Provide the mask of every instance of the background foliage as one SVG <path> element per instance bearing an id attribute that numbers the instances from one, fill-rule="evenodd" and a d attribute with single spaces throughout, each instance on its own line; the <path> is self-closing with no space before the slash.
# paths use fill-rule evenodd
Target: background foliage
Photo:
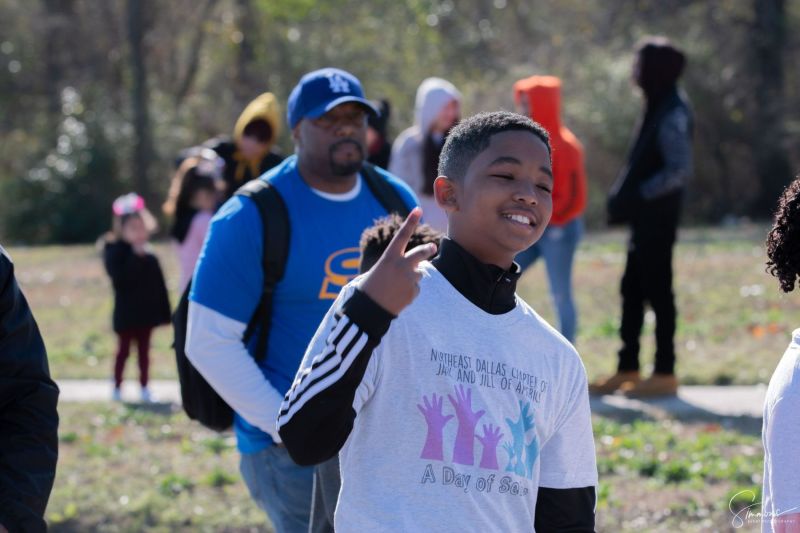
<path id="1" fill-rule="evenodd" d="M 800 167 L 800 82 L 796 67 L 800 45 L 800 2 L 780 0 L 658 0 L 529 2 L 524 0 L 374 0 L 370 2 L 291 0 L 107 0 L 99 3 L 82 0 L 2 0 L 0 12 L 0 239 L 8 243 L 93 241 L 107 226 L 110 200 L 121 191 L 136 189 L 157 206 L 162 202 L 177 150 L 230 130 L 242 107 L 258 93 L 270 89 L 284 102 L 300 75 L 312 69 L 333 64 L 359 75 L 370 98 L 388 98 L 395 107 L 390 129 L 395 134 L 411 123 L 415 88 L 424 77 L 438 75 L 452 80 L 465 94 L 465 113 L 512 107 L 511 86 L 516 79 L 540 72 L 563 78 L 565 122 L 585 144 L 591 185 L 588 221 L 593 227 L 602 227 L 605 192 L 622 164 L 641 100 L 629 81 L 633 48 L 642 35 L 666 34 L 687 51 L 690 59 L 684 85 L 696 108 L 696 169 L 687 204 L 688 221 L 712 223 L 745 215 L 767 218 L 777 193 Z M 286 132 L 278 143 L 286 154 L 293 148 Z"/>

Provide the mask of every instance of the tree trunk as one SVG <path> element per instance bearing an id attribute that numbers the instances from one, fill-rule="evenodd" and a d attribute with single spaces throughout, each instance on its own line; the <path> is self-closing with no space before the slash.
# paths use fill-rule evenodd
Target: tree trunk
<path id="1" fill-rule="evenodd" d="M 46 28 L 44 35 L 44 45 L 45 49 L 44 60 L 48 114 L 49 132 L 52 137 L 50 142 L 54 142 L 58 133 L 58 126 L 61 120 L 61 90 L 65 83 L 64 69 L 69 69 L 67 62 L 67 55 L 71 47 L 68 37 L 70 29 L 70 22 L 74 15 L 74 6 L 72 0 L 44 0 Z"/>
<path id="2" fill-rule="evenodd" d="M 133 181 L 137 192 L 147 200 L 153 200 L 150 195 L 149 167 L 153 152 L 149 116 L 149 108 L 146 66 L 144 60 L 143 38 L 145 31 L 144 0 L 128 0 L 127 4 L 128 20 L 128 38 L 132 79 L 132 105 L 135 136 L 134 142 L 133 165 Z"/>
<path id="3" fill-rule="evenodd" d="M 250 0 L 237 0 L 238 14 L 237 25 L 243 37 L 239 43 L 236 64 L 234 92 L 238 107 L 242 110 L 260 91 L 256 92 L 256 84 L 252 74 L 252 70 L 255 59 L 255 54 L 253 46 L 253 41 L 257 34 L 258 28 L 256 13 Z M 266 84 L 262 84 L 262 89 Z"/>
<path id="4" fill-rule="evenodd" d="M 196 76 L 199 67 L 200 57 L 206 32 L 205 28 L 206 22 L 210 15 L 217 1 L 218 0 L 206 0 L 201 9 L 199 18 L 189 47 L 187 65 L 174 98 L 176 109 L 180 108 L 184 100 L 189 93 Z"/>
<path id="5" fill-rule="evenodd" d="M 784 93 L 784 53 L 786 46 L 785 21 L 785 0 L 754 0 L 755 19 L 751 31 L 753 69 L 755 76 L 755 124 L 753 130 L 754 137 L 752 142 L 760 187 L 760 191 L 752 208 L 752 214 L 760 218 L 770 216 L 774 211 L 779 196 L 784 188 L 793 178 L 785 144 L 786 138 L 784 123 L 785 102 Z"/>

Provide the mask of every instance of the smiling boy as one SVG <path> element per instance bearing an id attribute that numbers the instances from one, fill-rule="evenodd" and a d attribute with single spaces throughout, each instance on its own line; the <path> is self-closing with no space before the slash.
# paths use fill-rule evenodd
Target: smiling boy
<path id="1" fill-rule="evenodd" d="M 342 290 L 312 341 L 290 391 L 286 394 L 278 420 L 278 430 L 292 458 L 300 464 L 314 464 L 340 453 L 342 486 L 335 516 L 336 531 L 456 531 L 460 530 L 537 531 L 593 531 L 597 476 L 585 370 L 574 348 L 514 293 L 520 270 L 512 259 L 541 236 L 552 214 L 552 172 L 547 132 L 528 118 L 505 111 L 475 115 L 453 129 L 442 151 L 434 192 L 438 204 L 448 213 L 448 234 L 437 257 L 428 263 L 437 246 L 430 244 L 402 252 L 422 213 L 414 209 L 375 267 Z"/>

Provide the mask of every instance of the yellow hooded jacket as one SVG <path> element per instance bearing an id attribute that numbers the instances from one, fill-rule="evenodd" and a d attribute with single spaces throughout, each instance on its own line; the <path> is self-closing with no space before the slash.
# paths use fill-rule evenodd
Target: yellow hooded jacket
<path id="1" fill-rule="evenodd" d="M 236 122 L 234 129 L 234 140 L 237 148 L 233 155 L 236 164 L 233 179 L 236 187 L 249 180 L 255 178 L 267 169 L 262 168 L 265 157 L 269 155 L 271 148 L 281 131 L 282 124 L 280 107 L 276 97 L 271 93 L 267 92 L 260 95 L 247 105 Z M 264 153 L 255 159 L 248 160 L 243 157 L 238 149 L 245 127 L 251 122 L 258 119 L 264 119 L 272 129 L 273 135 Z"/>

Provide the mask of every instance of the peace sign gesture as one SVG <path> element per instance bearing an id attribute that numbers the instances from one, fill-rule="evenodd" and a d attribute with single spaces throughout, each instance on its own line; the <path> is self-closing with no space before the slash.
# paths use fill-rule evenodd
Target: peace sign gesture
<path id="1" fill-rule="evenodd" d="M 421 278 L 421 274 L 417 269 L 419 263 L 433 256 L 436 252 L 437 246 L 432 243 L 418 246 L 406 253 L 406 248 L 422 215 L 422 210 L 418 207 L 412 210 L 385 250 L 380 258 L 364 277 L 360 289 L 375 302 L 387 311 L 396 316 L 413 301 L 419 291 L 418 283 Z"/>

